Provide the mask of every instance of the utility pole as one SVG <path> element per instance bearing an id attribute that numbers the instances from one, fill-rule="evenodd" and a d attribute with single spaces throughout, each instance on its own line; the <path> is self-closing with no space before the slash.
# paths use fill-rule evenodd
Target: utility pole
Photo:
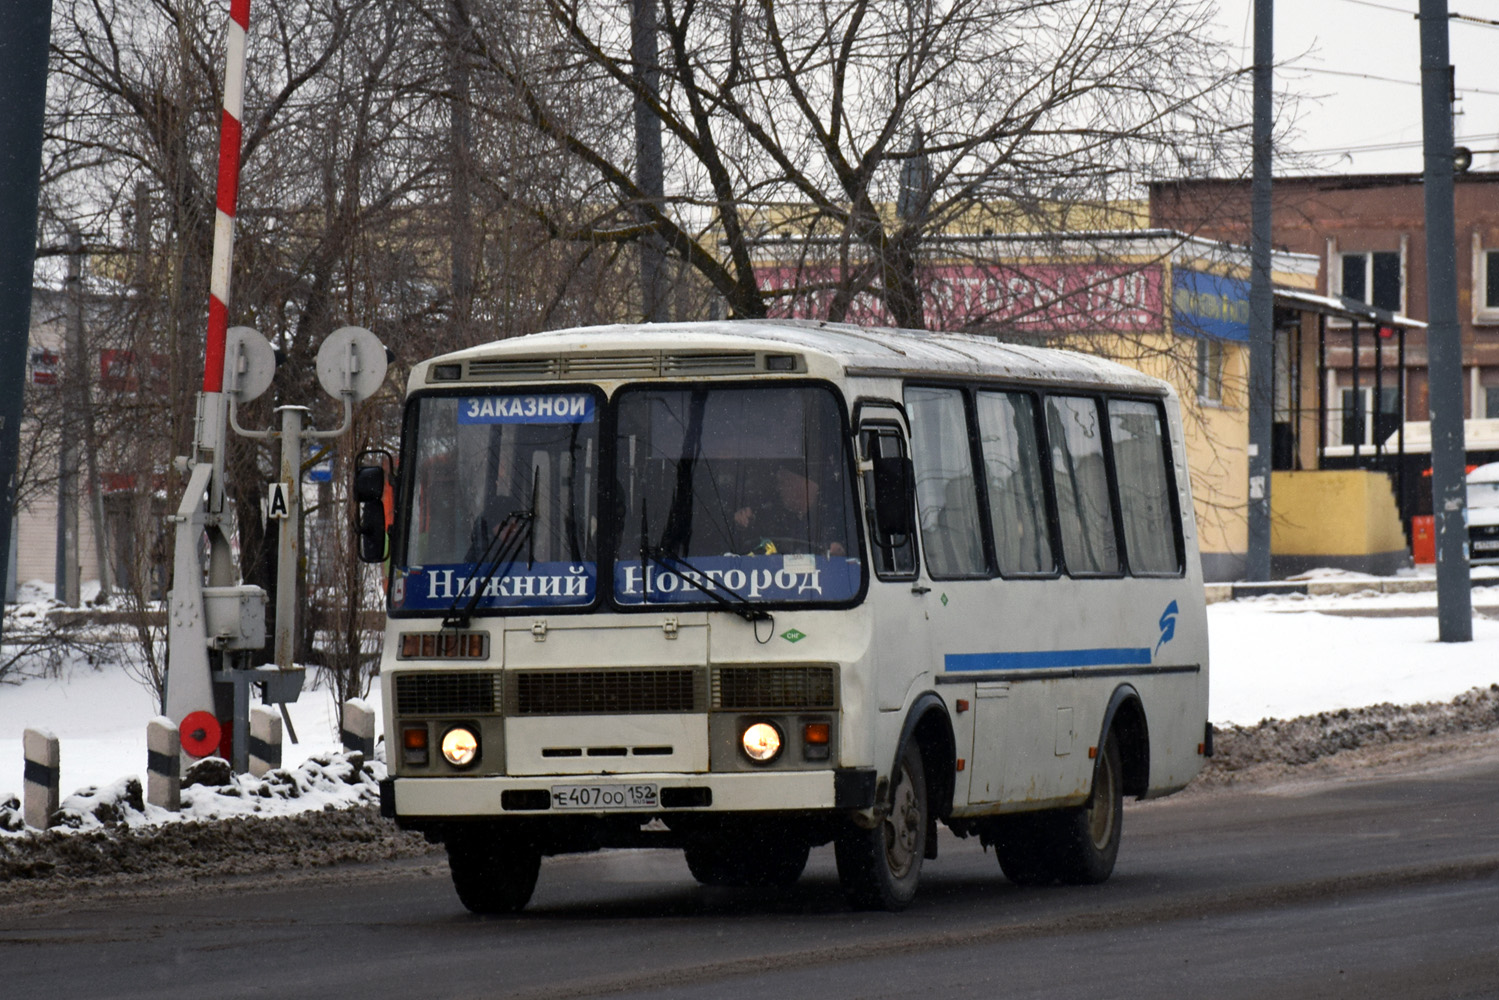
<path id="1" fill-rule="evenodd" d="M 1274 319 L 1271 268 L 1272 212 L 1271 203 L 1272 168 L 1272 124 L 1273 0 L 1254 0 L 1252 167 L 1251 207 L 1252 211 L 1249 363 L 1248 518 L 1246 578 L 1253 582 L 1271 579 L 1270 531 L 1273 400 Z"/>
<path id="2" fill-rule="evenodd" d="M 1422 87 L 1425 226 L 1428 308 L 1429 389 L 1439 635 L 1442 642 L 1466 642 L 1472 639 L 1471 581 L 1466 523 L 1462 356 L 1461 331 L 1457 315 L 1454 179 L 1453 79 L 1448 44 L 1448 10 L 1446 0 L 1421 0 L 1419 9 Z"/>
<path id="3" fill-rule="evenodd" d="M 27 370 L 33 265 L 35 252 L 52 0 L 9 0 L 0 37 L 0 91 L 6 98 L 0 109 L 0 596 L 7 590 L 13 536 L 19 453 L 19 435 Z"/>
<path id="4" fill-rule="evenodd" d="M 644 199 L 660 211 L 664 198 L 663 166 L 660 119 L 651 103 L 659 99 L 659 58 L 657 38 L 657 0 L 632 0 L 632 33 L 631 52 L 634 78 L 638 88 L 634 102 L 634 116 L 638 186 Z M 661 238 L 653 228 L 640 239 L 640 255 L 642 312 L 646 322 L 665 322 L 668 318 L 664 246 Z M 651 214 L 642 207 L 640 214 L 643 221 L 650 222 Z"/>
<path id="5" fill-rule="evenodd" d="M 87 378 L 87 368 L 84 363 L 82 341 L 82 238 L 76 230 L 69 230 L 67 238 L 68 258 L 65 282 L 65 301 L 66 315 L 61 386 L 63 393 L 63 411 L 60 421 L 59 470 L 57 497 L 57 518 L 54 597 L 70 608 L 81 605 L 79 549 L 79 453 L 80 447 L 78 395 Z"/>

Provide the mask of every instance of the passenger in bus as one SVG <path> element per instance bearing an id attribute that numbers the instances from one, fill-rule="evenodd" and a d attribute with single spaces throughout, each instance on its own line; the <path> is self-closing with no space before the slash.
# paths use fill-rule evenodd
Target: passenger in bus
<path id="1" fill-rule="evenodd" d="M 772 493 L 763 503 L 741 507 L 734 512 L 734 522 L 751 540 L 749 554 L 805 553 L 809 552 L 829 556 L 841 556 L 847 553 L 840 531 L 842 520 L 831 515 L 819 505 L 821 490 L 818 483 L 804 474 L 800 463 L 786 462 L 777 466 L 772 474 Z"/>

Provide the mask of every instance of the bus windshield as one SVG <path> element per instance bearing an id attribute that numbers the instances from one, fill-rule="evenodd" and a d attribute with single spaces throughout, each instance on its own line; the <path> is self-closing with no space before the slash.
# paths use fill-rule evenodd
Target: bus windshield
<path id="1" fill-rule="evenodd" d="M 396 553 L 390 599 L 392 610 L 447 611 L 472 603 L 477 608 L 576 606 L 592 604 L 597 592 L 596 532 L 600 400 L 588 391 L 422 396 L 409 416 L 406 467 L 412 476 L 404 518 L 404 553 Z"/>
<path id="2" fill-rule="evenodd" d="M 615 555 L 614 598 L 619 604 L 704 603 L 714 596 L 759 603 L 851 601 L 858 593 L 862 574 L 849 460 L 839 401 L 828 388 L 813 386 L 698 386 L 689 388 L 641 387 L 624 390 L 617 399 L 616 476 L 620 521 Z"/>
<path id="3" fill-rule="evenodd" d="M 410 470 L 390 592 L 391 611 L 454 614 L 526 608 L 590 606 L 608 589 L 617 605 L 731 606 L 844 603 L 857 598 L 862 582 L 862 560 L 841 402 L 828 386 L 626 387 L 616 399 L 613 479 L 601 475 L 600 429 L 608 404 L 592 391 L 512 391 L 419 397 L 408 415 L 405 467 Z M 597 562 L 600 536 L 613 543 L 613 572 L 601 579 Z"/>

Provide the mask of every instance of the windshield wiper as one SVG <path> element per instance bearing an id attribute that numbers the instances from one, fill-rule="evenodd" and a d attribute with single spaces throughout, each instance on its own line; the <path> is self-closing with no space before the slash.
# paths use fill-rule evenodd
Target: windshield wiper
<path id="1" fill-rule="evenodd" d="M 774 619 L 770 613 L 758 607 L 741 593 L 716 580 L 684 558 L 669 553 L 662 549 L 650 549 L 643 544 L 641 550 L 642 563 L 648 560 L 659 567 L 675 574 L 684 582 L 693 586 L 721 607 L 750 623 Z M 646 574 L 642 573 L 642 587 L 645 587 Z M 685 568 L 690 574 L 681 573 L 677 567 Z M 648 592 L 643 592 L 643 599 L 648 600 Z"/>
<path id="2" fill-rule="evenodd" d="M 534 566 L 534 536 L 531 529 L 535 519 L 539 469 L 533 473 L 533 490 L 530 509 L 526 511 L 512 511 L 501 520 L 475 566 L 481 567 L 490 562 L 489 570 L 481 576 L 469 579 L 474 589 L 461 613 L 455 613 L 463 597 L 461 590 L 441 622 L 444 628 L 467 628 L 480 599 L 492 580 L 506 576 L 517 557 L 522 543 L 527 543 L 527 568 Z"/>
<path id="3" fill-rule="evenodd" d="M 489 570 L 470 579 L 473 589 L 464 607 L 459 612 L 459 605 L 465 598 L 460 591 L 442 621 L 443 628 L 464 628 L 468 626 L 481 596 L 492 580 L 506 576 L 519 554 L 521 545 L 530 537 L 533 514 L 527 511 L 515 511 L 501 520 L 475 567 L 482 567 L 488 562 Z"/>

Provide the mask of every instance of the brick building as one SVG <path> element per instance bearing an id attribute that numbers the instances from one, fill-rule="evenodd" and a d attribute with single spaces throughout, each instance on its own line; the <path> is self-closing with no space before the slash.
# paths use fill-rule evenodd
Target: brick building
<path id="1" fill-rule="evenodd" d="M 1423 187 L 1420 174 L 1378 174 L 1318 177 L 1277 177 L 1273 187 L 1273 242 L 1276 248 L 1313 255 L 1320 260 L 1317 288 L 1322 294 L 1350 298 L 1421 320 L 1428 316 Z M 1429 415 L 1426 332 L 1412 329 L 1405 345 L 1404 379 L 1400 379 L 1399 354 L 1378 326 L 1365 326 L 1354 357 L 1354 331 L 1347 322 L 1328 322 L 1321 392 L 1328 445 L 1372 445 L 1397 429 L 1403 387 L 1405 421 L 1425 421 Z M 1499 418 L 1499 172 L 1468 172 L 1454 178 L 1459 314 L 1462 327 L 1465 414 L 1470 419 Z M 1230 243 L 1246 244 L 1250 236 L 1250 181 L 1189 179 L 1154 183 L 1150 189 L 1150 223 Z"/>

